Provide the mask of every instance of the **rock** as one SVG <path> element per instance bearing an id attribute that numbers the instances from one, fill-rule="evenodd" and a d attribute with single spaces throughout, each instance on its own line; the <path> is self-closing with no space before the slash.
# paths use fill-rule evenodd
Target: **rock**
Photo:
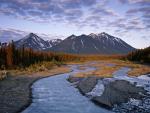
<path id="1" fill-rule="evenodd" d="M 77 82 L 78 82 L 84 78 L 79 77 L 69 76 L 68 81 L 72 83 Z"/>
<path id="2" fill-rule="evenodd" d="M 91 91 L 92 91 L 92 90 L 95 86 L 97 83 L 97 79 L 98 81 L 97 77 L 87 77 L 83 79 L 77 84 L 77 88 L 82 92 L 80 93 L 85 94 Z"/>
<path id="3" fill-rule="evenodd" d="M 8 77 L 9 74 L 10 76 L 10 73 L 8 71 L 4 70 L 0 72 L 0 80 L 2 80 Z"/>
<path id="4" fill-rule="evenodd" d="M 142 95 L 139 94 L 140 91 L 142 94 L 146 94 L 146 92 L 143 88 L 139 87 L 137 87 L 129 82 L 127 81 L 121 80 L 117 80 L 115 81 L 114 81 L 106 85 L 105 88 L 104 92 L 101 96 L 97 96 L 92 99 L 95 102 L 102 105 L 107 105 L 105 106 L 111 107 L 115 104 L 118 104 L 128 102 L 128 101 L 130 98 L 134 98 L 138 99 L 142 98 Z"/>
<path id="5" fill-rule="evenodd" d="M 149 102 L 150 98 L 149 96 L 147 97 L 145 97 L 140 100 L 136 100 L 140 102 L 137 104 L 137 105 L 133 103 L 135 102 L 131 101 L 133 99 L 129 99 L 131 100 L 126 103 L 124 103 L 117 105 L 113 106 L 113 109 L 112 110 L 116 113 L 122 113 L 122 111 L 126 110 L 126 113 L 150 113 L 149 110 L 150 112 L 150 100 Z"/>

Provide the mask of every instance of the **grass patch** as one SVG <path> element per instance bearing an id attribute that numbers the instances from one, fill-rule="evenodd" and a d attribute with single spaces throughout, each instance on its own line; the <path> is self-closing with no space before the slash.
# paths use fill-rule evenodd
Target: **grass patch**
<path id="1" fill-rule="evenodd" d="M 54 72 L 52 71 L 52 73 L 62 72 L 69 72 L 66 70 L 69 70 L 69 68 L 64 68 L 60 67 L 65 64 L 64 63 L 55 61 L 56 60 L 54 60 L 50 62 L 44 61 L 39 63 L 33 64 L 28 67 L 24 68 L 20 68 L 8 70 L 1 70 L 0 73 L 0 80 L 2 80 L 6 78 L 8 76 L 22 76 L 27 75 L 25 76 L 31 75 L 37 73 L 45 74 L 48 75 L 49 71 L 49 70 L 53 70 L 55 71 Z M 54 70 L 55 68 L 59 69 L 58 70 Z"/>
<path id="2" fill-rule="evenodd" d="M 127 67 L 131 68 L 131 71 L 128 72 L 129 76 L 137 76 L 145 74 L 150 73 L 150 66 L 146 66 L 146 65 L 139 64 L 132 62 L 120 60 L 103 60 L 99 61 L 95 61 L 97 62 L 94 64 L 90 64 L 89 66 L 97 68 L 95 69 L 97 70 L 86 72 L 78 73 L 73 76 L 77 77 L 81 77 L 94 76 L 102 77 L 103 78 L 112 77 L 113 73 L 123 67 Z M 107 65 L 109 64 L 113 64 L 113 66 Z"/>

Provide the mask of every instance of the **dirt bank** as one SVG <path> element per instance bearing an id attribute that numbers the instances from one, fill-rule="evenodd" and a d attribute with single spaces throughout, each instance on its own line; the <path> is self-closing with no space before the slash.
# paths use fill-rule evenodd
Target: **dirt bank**
<path id="1" fill-rule="evenodd" d="M 62 73 L 65 73 L 70 71 L 69 67 L 65 66 L 61 66 L 63 67 L 56 67 L 52 69 L 45 72 L 41 72 L 35 73 L 31 75 L 26 75 L 10 76 L 10 75 L 5 79 L 1 81 L 0 82 L 0 113 L 16 113 L 21 111 L 27 107 L 31 102 L 31 90 L 30 86 L 37 80 L 41 78 L 50 76 Z"/>

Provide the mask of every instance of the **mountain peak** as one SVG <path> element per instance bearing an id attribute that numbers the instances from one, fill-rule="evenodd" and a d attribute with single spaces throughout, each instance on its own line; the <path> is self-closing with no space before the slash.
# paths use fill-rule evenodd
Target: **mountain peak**
<path id="1" fill-rule="evenodd" d="M 73 39 L 77 37 L 77 36 L 73 34 L 67 38 L 72 39 Z"/>
<path id="2" fill-rule="evenodd" d="M 51 39 L 50 41 L 53 43 L 58 43 L 62 41 L 62 39 Z"/>
<path id="3" fill-rule="evenodd" d="M 105 32 L 102 32 L 99 34 L 104 35 L 109 35 Z"/>
<path id="4" fill-rule="evenodd" d="M 30 39 L 30 40 L 35 39 L 36 41 L 37 38 L 41 38 L 39 37 L 35 34 L 33 33 L 29 33 L 29 34 L 25 36 L 25 37 L 20 40 L 24 41 Z"/>
<path id="5" fill-rule="evenodd" d="M 35 37 L 39 37 L 37 35 L 33 33 L 29 33 L 26 37 L 26 38 L 29 37 L 27 38 Z"/>
<path id="6" fill-rule="evenodd" d="M 104 32 L 100 33 L 96 33 L 98 34 L 92 33 L 87 36 L 89 36 L 93 38 L 100 38 L 104 37 L 107 38 L 111 38 L 109 37 L 110 35 Z"/>
<path id="7" fill-rule="evenodd" d="M 36 37 L 37 38 L 41 38 L 39 37 L 35 34 L 34 33 L 30 33 L 28 36 L 29 38 Z"/>
<path id="8" fill-rule="evenodd" d="M 97 36 L 97 34 L 91 33 L 87 36 L 93 37 L 91 38 L 96 38 Z"/>
<path id="9" fill-rule="evenodd" d="M 34 33 L 31 33 L 29 34 L 30 36 L 35 35 Z"/>
<path id="10" fill-rule="evenodd" d="M 31 33 L 29 34 L 23 38 L 15 42 L 15 45 L 19 48 L 21 48 L 23 45 L 27 48 L 31 48 L 35 50 L 42 50 L 52 47 L 54 45 L 56 45 L 61 42 L 61 39 L 53 39 L 49 41 L 46 41 L 40 37 L 33 33 Z"/>

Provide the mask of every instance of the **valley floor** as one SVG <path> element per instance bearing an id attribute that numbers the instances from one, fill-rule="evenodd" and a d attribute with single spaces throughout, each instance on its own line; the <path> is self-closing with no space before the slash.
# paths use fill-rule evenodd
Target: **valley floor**
<path id="1" fill-rule="evenodd" d="M 0 113 L 15 113 L 21 111 L 27 107 L 31 102 L 31 90 L 30 86 L 31 86 L 33 82 L 41 78 L 50 76 L 62 73 L 66 73 L 71 71 L 68 66 L 67 66 L 63 65 L 65 66 L 56 67 L 52 68 L 52 69 L 35 73 L 31 74 L 19 75 L 13 75 L 13 76 L 8 74 L 8 77 L 0 81 Z M 105 78 L 107 77 L 111 77 L 114 72 L 122 67 L 130 67 L 132 70 L 127 73 L 131 76 L 136 76 L 147 73 L 150 73 L 150 66 L 140 65 L 142 64 L 136 64 L 129 62 L 125 62 L 117 60 L 111 60 L 109 61 L 91 61 L 94 63 L 87 63 L 87 66 L 95 67 L 97 69 L 94 71 L 92 71 L 84 73 L 78 73 L 73 77 L 83 77 L 96 76 Z M 68 63 L 68 65 L 71 64 L 83 64 L 85 63 Z M 80 66 L 81 71 L 83 69 L 84 71 L 85 67 L 84 66 Z"/>

